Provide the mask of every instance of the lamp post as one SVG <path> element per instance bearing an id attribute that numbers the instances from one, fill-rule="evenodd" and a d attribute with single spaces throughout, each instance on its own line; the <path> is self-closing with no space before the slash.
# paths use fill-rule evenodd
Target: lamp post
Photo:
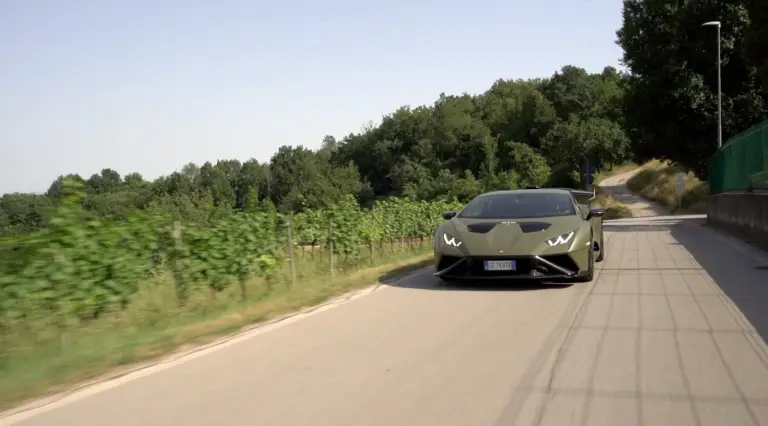
<path id="1" fill-rule="evenodd" d="M 709 21 L 701 25 L 704 26 L 715 26 L 717 29 L 717 60 L 718 82 L 718 149 L 722 148 L 722 113 L 721 90 L 721 21 Z"/>

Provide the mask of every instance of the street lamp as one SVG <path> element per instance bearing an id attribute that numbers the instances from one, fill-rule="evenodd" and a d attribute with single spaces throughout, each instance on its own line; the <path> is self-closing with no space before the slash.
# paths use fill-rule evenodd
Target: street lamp
<path id="1" fill-rule="evenodd" d="M 718 82 L 718 149 L 722 148 L 722 114 L 721 91 L 721 51 L 720 53 L 721 45 L 721 21 L 709 21 L 701 25 L 704 26 L 717 26 L 717 60 Z"/>

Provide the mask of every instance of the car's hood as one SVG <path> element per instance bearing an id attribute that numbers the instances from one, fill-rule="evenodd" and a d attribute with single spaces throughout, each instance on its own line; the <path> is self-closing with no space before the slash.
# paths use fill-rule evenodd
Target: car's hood
<path id="1" fill-rule="evenodd" d="M 443 223 L 442 230 L 449 238 L 453 237 L 462 242 L 458 249 L 465 255 L 526 255 L 564 252 L 579 248 L 589 239 L 589 222 L 584 220 L 579 216 L 570 216 L 530 219 L 515 219 L 503 220 L 455 218 Z M 570 232 L 576 233 L 567 243 L 553 247 L 547 244 L 548 240 Z"/>

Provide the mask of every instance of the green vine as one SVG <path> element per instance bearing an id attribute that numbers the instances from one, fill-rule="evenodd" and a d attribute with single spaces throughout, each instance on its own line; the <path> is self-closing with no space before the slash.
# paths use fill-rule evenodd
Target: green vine
<path id="1" fill-rule="evenodd" d="M 274 212 L 236 213 L 217 219 L 210 223 L 182 224 L 179 236 L 172 232 L 172 217 L 141 211 L 124 222 L 115 223 L 89 218 L 79 205 L 83 190 L 68 180 L 64 187 L 66 195 L 47 229 L 0 244 L 0 326 L 43 320 L 64 327 L 91 320 L 107 312 L 120 311 L 127 306 L 141 283 L 162 270 L 172 271 L 176 282 L 179 301 L 183 305 L 191 287 L 207 287 L 212 297 L 232 284 L 238 284 L 243 297 L 247 294 L 246 283 L 250 277 L 272 278 L 287 262 L 288 218 Z M 398 198 L 380 201 L 370 210 L 361 209 L 354 197 L 350 196 L 324 210 L 309 210 L 293 215 L 293 246 L 333 244 L 334 254 L 351 261 L 360 253 L 360 246 L 418 238 L 430 237 L 441 220 L 441 211 L 460 208 L 456 203 L 412 201 Z"/>

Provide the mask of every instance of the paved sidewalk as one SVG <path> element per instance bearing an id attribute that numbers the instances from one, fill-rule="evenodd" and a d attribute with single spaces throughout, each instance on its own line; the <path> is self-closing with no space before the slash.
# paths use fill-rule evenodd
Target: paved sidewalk
<path id="1" fill-rule="evenodd" d="M 716 426 L 768 425 L 768 349 L 756 330 L 730 301 L 708 273 L 672 234 L 691 234 L 703 232 L 698 226 L 682 223 L 673 228 L 630 225 L 610 226 L 607 257 L 598 278 L 561 348 L 551 354 L 547 367 L 530 390 L 530 397 L 516 425 L 650 425 L 709 425 Z M 758 260 L 745 257 L 723 243 L 709 240 L 710 250 L 716 250 L 725 267 L 752 269 L 751 282 L 742 282 L 746 287 L 761 281 L 768 285 L 768 273 L 760 274 L 754 267 Z"/>

